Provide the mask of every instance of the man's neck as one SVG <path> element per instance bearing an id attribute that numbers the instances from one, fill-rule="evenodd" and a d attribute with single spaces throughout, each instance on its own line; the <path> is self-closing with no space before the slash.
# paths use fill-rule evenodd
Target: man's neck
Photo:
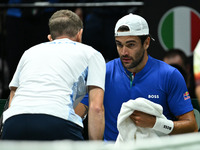
<path id="1" fill-rule="evenodd" d="M 148 60 L 148 56 L 146 52 L 144 55 L 143 61 L 142 59 L 141 63 L 137 66 L 133 68 L 129 69 L 127 69 L 127 70 L 133 73 L 137 73 L 141 71 L 145 66 Z"/>

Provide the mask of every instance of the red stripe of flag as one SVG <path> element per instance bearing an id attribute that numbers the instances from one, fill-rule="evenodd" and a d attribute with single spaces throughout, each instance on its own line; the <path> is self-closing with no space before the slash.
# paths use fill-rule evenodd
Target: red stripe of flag
<path id="1" fill-rule="evenodd" d="M 200 38 L 200 18 L 193 12 L 191 12 L 191 51 L 193 52 Z"/>

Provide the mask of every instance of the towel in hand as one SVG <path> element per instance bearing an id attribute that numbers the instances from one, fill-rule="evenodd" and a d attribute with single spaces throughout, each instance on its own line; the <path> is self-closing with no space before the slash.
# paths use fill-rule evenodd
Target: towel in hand
<path id="1" fill-rule="evenodd" d="M 156 131 L 151 128 L 144 128 L 136 126 L 132 120 L 131 121 L 130 115 L 136 110 L 159 117 L 166 119 L 166 118 L 163 114 L 163 109 L 161 105 L 154 103 L 144 98 L 136 98 L 138 99 L 128 101 L 123 103 L 119 114 L 118 117 L 117 123 L 117 127 L 119 132 L 116 142 L 128 141 L 145 138 L 162 136 L 166 134 Z"/>

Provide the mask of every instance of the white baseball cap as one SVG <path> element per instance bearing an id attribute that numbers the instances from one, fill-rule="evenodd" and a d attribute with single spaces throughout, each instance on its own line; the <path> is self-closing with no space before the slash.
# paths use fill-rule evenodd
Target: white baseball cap
<path id="1" fill-rule="evenodd" d="M 116 22 L 115 31 L 115 36 L 136 36 L 149 35 L 149 28 L 147 23 L 145 19 L 138 15 L 137 15 L 130 13 L 130 14 L 125 16 L 118 20 L 117 24 Z M 129 31 L 122 32 L 118 32 L 118 30 L 122 25 L 123 27 L 123 25 L 128 27 L 129 29 Z"/>

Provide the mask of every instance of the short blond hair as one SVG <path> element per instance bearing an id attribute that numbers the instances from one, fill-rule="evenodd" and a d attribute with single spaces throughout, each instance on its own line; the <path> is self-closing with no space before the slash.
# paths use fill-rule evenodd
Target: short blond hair
<path id="1" fill-rule="evenodd" d="M 59 10 L 54 13 L 49 20 L 49 28 L 52 39 L 56 39 L 57 37 L 65 35 L 70 37 L 72 38 L 76 36 L 79 31 L 83 28 L 83 24 L 81 19 L 80 19 L 78 15 L 75 14 L 75 13 L 70 10 Z"/>

